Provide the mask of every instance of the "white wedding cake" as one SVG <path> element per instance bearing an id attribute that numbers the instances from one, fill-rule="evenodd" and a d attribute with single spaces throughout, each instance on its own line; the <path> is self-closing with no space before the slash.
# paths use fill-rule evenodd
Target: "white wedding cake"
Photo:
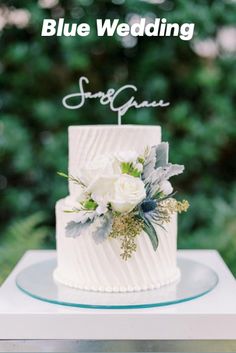
<path id="1" fill-rule="evenodd" d="M 67 286 L 85 290 L 107 292 L 118 292 L 137 291 L 154 289 L 173 282 L 179 279 L 180 273 L 176 262 L 177 240 L 177 212 L 185 211 L 188 207 L 187 201 L 180 202 L 173 199 L 173 189 L 169 181 L 170 176 L 180 174 L 183 170 L 183 166 L 168 163 L 168 144 L 161 141 L 161 128 L 157 126 L 125 125 L 100 125 L 94 126 L 69 126 L 69 170 L 68 175 L 59 173 L 69 179 L 69 196 L 58 201 L 56 207 L 56 223 L 57 267 L 54 273 L 54 280 Z"/>

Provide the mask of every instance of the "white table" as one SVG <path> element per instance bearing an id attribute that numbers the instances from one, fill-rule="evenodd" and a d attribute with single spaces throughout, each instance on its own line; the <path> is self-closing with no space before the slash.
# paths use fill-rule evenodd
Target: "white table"
<path id="1" fill-rule="evenodd" d="M 0 289 L 0 352 L 11 351 L 67 351 L 89 351 L 96 352 L 113 351 L 117 352 L 142 351 L 200 351 L 223 352 L 236 351 L 236 281 L 218 253 L 213 250 L 183 250 L 178 252 L 179 256 L 192 259 L 208 265 L 218 272 L 219 282 L 216 288 L 206 295 L 194 300 L 169 306 L 146 309 L 116 310 L 86 309 L 62 306 L 43 302 L 32 298 L 21 292 L 15 285 L 15 277 L 18 272 L 31 264 L 55 257 L 55 251 L 28 251 L 23 257 Z"/>

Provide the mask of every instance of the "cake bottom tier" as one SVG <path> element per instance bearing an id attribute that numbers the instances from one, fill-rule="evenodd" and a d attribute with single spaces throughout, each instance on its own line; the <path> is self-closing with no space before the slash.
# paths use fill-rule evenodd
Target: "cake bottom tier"
<path id="1" fill-rule="evenodd" d="M 155 289 L 178 280 L 180 276 L 180 272 L 176 264 L 177 232 L 177 214 L 173 215 L 171 221 L 165 225 L 165 230 L 158 226 L 158 230 L 159 245 L 157 251 L 153 250 L 150 240 L 146 233 L 142 232 L 137 238 L 137 249 L 130 259 L 126 261 L 121 258 L 120 240 L 110 238 L 99 244 L 95 242 L 91 233 L 87 232 L 76 238 L 70 238 L 65 236 L 65 226 L 70 220 L 70 214 L 63 212 L 66 208 L 64 199 L 57 202 L 56 209 L 56 231 L 57 253 L 57 267 L 54 273 L 54 279 L 60 283 L 71 287 L 85 290 L 105 292 L 128 292 Z"/>

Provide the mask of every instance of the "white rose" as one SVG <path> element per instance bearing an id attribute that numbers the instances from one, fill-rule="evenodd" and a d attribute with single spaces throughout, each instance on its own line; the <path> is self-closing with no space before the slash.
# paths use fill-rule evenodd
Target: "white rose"
<path id="1" fill-rule="evenodd" d="M 88 162 L 82 169 L 80 174 L 80 178 L 85 185 L 88 186 L 92 183 L 98 178 L 102 176 L 113 176 L 121 173 L 119 166 L 114 158 L 108 155 L 102 155 L 104 156 L 99 156 L 97 157 L 93 160 Z"/>
<path id="2" fill-rule="evenodd" d="M 118 212 L 125 213 L 132 211 L 145 197 L 146 195 L 144 184 L 140 179 L 129 175 L 123 174 L 117 179 L 114 185 L 114 194 L 111 203 L 113 210 Z"/>
<path id="3" fill-rule="evenodd" d="M 172 193 L 173 192 L 173 188 L 170 182 L 168 181 L 162 181 L 159 185 L 159 190 L 166 195 L 168 195 Z"/>
<path id="4" fill-rule="evenodd" d="M 138 157 L 139 156 L 137 152 L 133 150 L 128 150 L 130 151 L 121 151 L 116 154 L 116 158 L 117 158 L 119 162 L 131 163 L 135 163 L 137 161 Z"/>
<path id="5" fill-rule="evenodd" d="M 111 198 L 114 192 L 114 185 L 117 179 L 117 175 L 113 175 L 115 176 L 100 176 L 94 179 L 94 181 L 90 183 L 90 184 L 87 189 L 87 193 L 91 194 L 91 198 L 99 204 L 107 204 Z"/>

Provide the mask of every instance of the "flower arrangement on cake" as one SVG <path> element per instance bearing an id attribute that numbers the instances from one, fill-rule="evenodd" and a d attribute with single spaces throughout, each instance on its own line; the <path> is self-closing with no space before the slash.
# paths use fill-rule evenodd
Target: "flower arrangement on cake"
<path id="1" fill-rule="evenodd" d="M 185 166 L 168 163 L 168 143 L 164 142 L 152 147 L 147 147 L 141 155 L 134 150 L 122 151 L 113 155 L 102 155 L 87 163 L 77 176 L 68 175 L 60 172 L 58 174 L 68 179 L 77 185 L 77 191 L 75 195 L 67 197 L 70 208 L 63 211 L 74 215 L 72 219 L 66 224 L 66 236 L 74 238 L 79 236 L 89 228 L 95 241 L 99 243 L 110 238 L 121 239 L 121 256 L 125 261 L 137 250 L 136 239 L 143 230 L 150 239 L 154 250 L 158 248 L 158 229 L 155 225 L 165 228 L 165 223 L 169 222 L 173 213 L 187 211 L 189 204 L 187 200 L 177 201 L 174 197 L 175 193 L 169 179 L 183 172 Z"/>

